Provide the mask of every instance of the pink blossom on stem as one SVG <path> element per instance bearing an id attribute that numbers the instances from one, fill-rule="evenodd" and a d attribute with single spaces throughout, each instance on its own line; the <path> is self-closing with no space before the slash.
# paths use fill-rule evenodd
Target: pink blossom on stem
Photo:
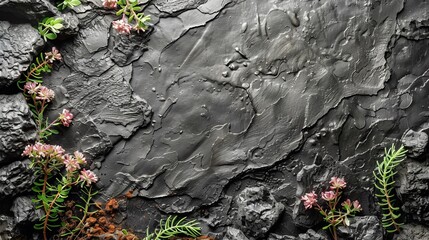
<path id="1" fill-rule="evenodd" d="M 56 93 L 52 90 L 44 86 L 40 86 L 38 91 L 37 94 L 36 99 L 41 100 L 47 100 L 45 101 L 49 102 L 54 98 L 55 94 Z"/>
<path id="2" fill-rule="evenodd" d="M 361 211 L 362 209 L 362 208 L 358 200 L 354 200 L 356 201 L 353 201 L 353 210 L 357 211 Z"/>
<path id="3" fill-rule="evenodd" d="M 344 201 L 341 205 L 345 207 L 346 208 L 351 208 L 352 204 L 351 200 L 349 199 L 348 199 Z"/>
<path id="4" fill-rule="evenodd" d="M 70 154 L 66 154 L 64 157 L 64 163 L 66 167 L 66 171 L 69 172 L 73 172 L 81 168 L 78 162 L 74 157 L 69 155 Z"/>
<path id="5" fill-rule="evenodd" d="M 317 202 L 317 194 L 313 191 L 309 193 L 307 193 L 301 197 L 301 201 L 302 200 L 305 207 L 305 209 L 311 209 Z"/>
<path id="6" fill-rule="evenodd" d="M 56 60 L 61 61 L 62 59 L 62 57 L 60 53 L 56 47 L 52 47 L 52 48 L 51 52 L 49 52 L 45 53 L 45 59 L 50 63 L 52 63 Z"/>
<path id="7" fill-rule="evenodd" d="M 126 35 L 130 34 L 132 27 L 128 22 L 124 14 L 121 20 L 119 20 L 113 21 L 113 28 L 121 34 L 125 34 Z"/>
<path id="8" fill-rule="evenodd" d="M 48 157 L 54 159 L 62 160 L 64 155 L 65 151 L 61 146 L 55 145 L 44 144 L 37 141 L 34 145 L 30 145 L 26 146 L 22 154 L 22 156 L 27 156 L 31 158 L 41 158 Z"/>
<path id="9" fill-rule="evenodd" d="M 71 122 L 72 122 L 73 116 L 73 115 L 69 110 L 65 109 L 62 110 L 64 111 L 60 114 L 59 118 L 64 127 L 69 127 Z"/>
<path id="10" fill-rule="evenodd" d="M 26 82 L 24 86 L 24 89 L 27 90 L 28 94 L 36 94 L 39 89 L 40 86 L 41 85 L 34 82 Z"/>
<path id="11" fill-rule="evenodd" d="M 322 199 L 327 200 L 325 201 L 330 201 L 335 199 L 336 197 L 336 196 L 335 192 L 331 191 L 325 191 L 327 192 L 322 192 Z"/>
<path id="12" fill-rule="evenodd" d="M 95 173 L 89 170 L 83 169 L 85 170 L 82 170 L 80 175 L 79 178 L 84 184 L 86 182 L 87 187 L 88 185 L 89 187 L 91 183 L 94 183 L 98 181 L 98 177 L 95 174 Z"/>
<path id="13" fill-rule="evenodd" d="M 76 152 L 75 150 L 74 155 L 78 163 L 82 165 L 87 164 L 86 158 L 84 156 L 81 152 L 77 151 Z"/>
<path id="14" fill-rule="evenodd" d="M 333 177 L 332 177 L 330 182 L 328 182 L 332 185 L 331 186 L 330 188 L 333 189 L 342 189 L 346 187 L 346 183 L 344 179 L 345 178 Z"/>
<path id="15" fill-rule="evenodd" d="M 117 0 L 103 0 L 103 4 L 104 8 L 109 9 L 115 9 L 117 6 Z"/>

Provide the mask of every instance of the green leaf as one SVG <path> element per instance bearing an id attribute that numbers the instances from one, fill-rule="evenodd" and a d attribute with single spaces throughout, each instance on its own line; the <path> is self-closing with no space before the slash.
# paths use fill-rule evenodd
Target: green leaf
<path id="1" fill-rule="evenodd" d="M 57 37 L 56 33 L 48 33 L 44 35 L 47 39 L 52 40 L 56 39 Z"/>

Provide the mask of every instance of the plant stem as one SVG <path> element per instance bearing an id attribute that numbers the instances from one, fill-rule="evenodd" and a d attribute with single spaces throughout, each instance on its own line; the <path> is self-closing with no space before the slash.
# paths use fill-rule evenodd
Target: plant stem
<path id="1" fill-rule="evenodd" d="M 47 240 L 47 226 L 49 221 L 49 217 L 51 213 L 51 211 L 58 198 L 61 196 L 61 193 L 65 188 L 70 186 L 71 184 L 69 183 L 67 184 L 62 186 L 58 191 L 54 198 L 50 204 L 48 210 L 46 211 L 44 223 L 43 230 L 43 234 L 44 240 Z"/>
<path id="2" fill-rule="evenodd" d="M 28 74 L 26 76 L 25 82 L 28 82 L 29 79 L 32 74 L 37 70 L 47 64 L 48 64 L 50 63 L 46 60 L 44 60 L 44 61 L 34 68 L 32 68 Z"/>

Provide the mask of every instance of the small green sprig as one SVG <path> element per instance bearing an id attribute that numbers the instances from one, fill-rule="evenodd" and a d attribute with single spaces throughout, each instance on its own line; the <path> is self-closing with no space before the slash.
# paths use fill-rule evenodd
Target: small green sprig
<path id="1" fill-rule="evenodd" d="M 383 159 L 381 162 L 377 162 L 377 167 L 373 173 L 375 178 L 374 185 L 379 192 L 374 195 L 379 199 L 378 203 L 382 210 L 382 225 L 386 230 L 386 231 L 391 233 L 399 231 L 402 224 L 398 222 L 398 218 L 400 217 L 399 208 L 394 206 L 395 199 L 394 188 L 395 181 L 394 178 L 397 172 L 395 169 L 405 158 L 406 151 L 402 145 L 397 151 L 394 145 L 392 145 L 389 150 L 385 149 L 385 154 Z"/>
<path id="2" fill-rule="evenodd" d="M 152 240 L 169 239 L 176 236 L 180 235 L 184 235 L 192 237 L 197 237 L 201 235 L 201 228 L 196 221 L 197 220 L 186 221 L 186 217 L 177 220 L 177 216 L 169 216 L 165 221 L 161 220 L 159 225 L 159 229 L 155 229 L 154 233 L 149 233 L 149 229 L 147 229 L 146 237 L 142 240 Z"/>
<path id="3" fill-rule="evenodd" d="M 48 17 L 46 18 L 45 18 L 38 24 L 38 28 L 37 28 L 39 32 L 46 42 L 49 38 L 49 40 L 53 40 L 57 38 L 57 35 L 63 27 L 63 20 L 62 18 Z"/>
<path id="4" fill-rule="evenodd" d="M 78 211 L 83 213 L 82 214 L 81 216 L 74 216 L 70 219 L 68 220 L 73 220 L 78 222 L 77 225 L 72 228 L 67 227 L 67 225 L 63 226 L 62 231 L 62 232 L 59 237 L 64 237 L 68 239 L 77 239 L 82 236 L 84 225 L 85 227 L 85 222 L 90 215 L 95 213 L 98 210 L 93 211 L 89 211 L 91 207 L 95 207 L 96 205 L 92 200 L 98 193 L 97 191 L 93 192 L 92 190 L 92 186 L 88 187 L 84 186 L 81 190 L 81 193 L 83 193 L 83 196 L 80 196 L 80 200 L 84 203 L 82 204 L 77 204 L 75 205 Z"/>
<path id="5" fill-rule="evenodd" d="M 145 31 L 148 29 L 149 23 L 151 19 L 150 16 L 145 16 L 145 14 L 139 11 L 142 11 L 142 7 L 139 6 L 139 0 L 118 0 L 116 4 L 120 6 L 120 10 L 117 11 L 116 14 L 118 16 L 122 15 L 127 18 L 130 25 L 134 20 L 134 24 L 133 29 L 139 32 L 140 30 Z"/>
<path id="6" fill-rule="evenodd" d="M 78 6 L 81 5 L 81 1 L 79 0 L 65 0 L 56 7 L 61 11 L 65 10 L 67 8 L 73 8 Z"/>

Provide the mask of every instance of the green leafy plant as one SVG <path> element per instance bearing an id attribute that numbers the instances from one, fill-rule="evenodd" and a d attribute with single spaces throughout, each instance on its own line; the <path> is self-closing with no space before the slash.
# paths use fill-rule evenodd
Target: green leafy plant
<path id="1" fill-rule="evenodd" d="M 62 115 L 57 118 L 53 122 L 49 123 L 47 118 L 44 118 L 44 113 L 49 103 L 54 97 L 54 91 L 40 84 L 43 83 L 43 74 L 51 72 L 54 61 L 58 61 L 62 60 L 61 54 L 54 46 L 51 52 L 45 53 L 46 54 L 41 53 L 30 66 L 29 69 L 18 82 L 18 87 L 22 90 L 24 95 L 28 101 L 28 104 L 35 120 L 38 132 L 37 137 L 38 141 L 45 139 L 53 134 L 58 134 L 58 130 L 51 128 L 60 125 L 69 126 L 65 118 L 70 117 L 70 114 L 68 110 L 64 110 Z"/>
<path id="2" fill-rule="evenodd" d="M 198 224 L 195 220 L 187 221 L 185 217 L 177 221 L 177 216 L 169 216 L 165 221 L 161 220 L 159 225 L 159 229 L 155 229 L 154 233 L 149 233 L 149 229 L 147 229 L 147 233 L 145 238 L 142 240 L 152 240 L 169 239 L 176 236 L 180 235 L 184 235 L 192 237 L 197 237 L 201 235 L 201 229 Z"/>
<path id="3" fill-rule="evenodd" d="M 337 231 L 337 226 L 341 224 L 348 226 L 350 225 L 349 218 L 355 216 L 356 213 L 362 210 L 360 203 L 356 200 L 352 202 L 350 199 L 345 200 L 341 205 L 342 209 L 337 206 L 340 201 L 342 193 L 342 189 L 346 188 L 346 183 L 344 178 L 332 177 L 330 183 L 331 184 L 330 188 L 331 189 L 321 193 L 321 197 L 326 203 L 319 203 L 317 198 L 317 194 L 313 191 L 302 196 L 301 199 L 306 209 L 310 209 L 314 207 L 323 217 L 327 225 L 323 227 L 324 230 L 329 229 L 332 235 L 334 240 L 338 240 Z"/>
<path id="4" fill-rule="evenodd" d="M 151 20 L 150 16 L 145 16 L 145 14 L 141 12 L 143 9 L 140 5 L 139 0 L 103 0 L 103 4 L 104 8 L 109 9 L 116 9 L 119 5 L 119 9 L 116 13 L 117 17 L 122 15 L 122 19 L 117 20 L 113 22 L 113 28 L 121 34 L 130 34 L 132 30 L 145 32 L 148 28 Z"/>
<path id="5" fill-rule="evenodd" d="M 42 76 L 43 73 L 50 72 L 54 61 L 61 60 L 61 55 L 55 47 L 51 51 L 39 56 L 18 84 L 28 102 L 29 106 L 37 125 L 37 141 L 33 144 L 27 145 L 21 156 L 28 157 L 31 161 L 30 168 L 34 169 L 35 180 L 32 189 L 36 196 L 33 200 L 37 209 L 42 209 L 43 214 L 40 219 L 39 223 L 35 224 L 35 229 L 42 230 L 44 240 L 48 240 L 48 233 L 61 226 L 60 219 L 60 214 L 64 212 L 65 202 L 73 188 L 79 186 L 82 188 L 85 183 L 88 187 L 92 183 L 96 182 L 98 178 L 92 171 L 84 169 L 79 172 L 82 167 L 87 164 L 85 157 L 82 153 L 75 151 L 74 155 L 66 154 L 64 149 L 60 146 L 47 144 L 43 142 L 49 136 L 59 132 L 52 127 L 60 125 L 67 127 L 72 123 L 73 115 L 69 110 L 65 109 L 55 120 L 50 123 L 44 115 L 49 102 L 51 102 L 55 95 L 54 91 L 42 85 L 43 81 Z M 82 209 L 88 211 L 87 207 L 82 207 Z"/>
<path id="6" fill-rule="evenodd" d="M 52 40 L 56 39 L 58 34 L 63 27 L 63 20 L 62 18 L 48 17 L 46 18 L 45 18 L 38 24 L 38 28 L 37 28 L 39 32 L 43 37 L 46 42 L 48 40 L 46 39 Z"/>
<path id="7" fill-rule="evenodd" d="M 98 210 L 93 211 L 89 211 L 91 207 L 96 207 L 96 204 L 92 200 L 98 193 L 97 191 L 93 192 L 91 186 L 89 187 L 83 187 L 81 192 L 84 196 L 79 196 L 80 200 L 81 200 L 82 204 L 75 204 L 77 211 L 81 212 L 81 216 L 73 216 L 69 219 L 66 219 L 66 221 L 77 221 L 77 224 L 72 224 L 71 227 L 66 224 L 62 226 L 60 237 L 70 239 L 80 238 L 83 234 L 82 232 L 84 228 L 86 219 L 92 214 L 94 214 Z"/>
<path id="8" fill-rule="evenodd" d="M 383 160 L 377 163 L 377 167 L 373 172 L 375 179 L 374 186 L 379 192 L 375 194 L 378 199 L 378 203 L 382 209 L 382 225 L 386 230 L 388 232 L 394 232 L 399 231 L 402 224 L 398 222 L 398 218 L 400 217 L 399 208 L 394 206 L 395 200 L 394 187 L 395 181 L 394 179 L 397 172 L 395 169 L 405 158 L 406 151 L 403 146 L 396 150 L 394 145 L 392 145 L 389 150 L 385 149 L 385 154 Z"/>
<path id="9" fill-rule="evenodd" d="M 131 23 L 134 21 L 134 25 L 133 29 L 138 30 L 136 31 L 143 30 L 143 31 L 147 30 L 149 21 L 151 20 L 150 16 L 145 16 L 144 13 L 141 13 L 142 7 L 138 6 L 139 2 L 138 0 L 118 0 L 117 3 L 119 5 L 121 9 L 116 12 L 116 16 L 124 15 L 128 18 L 128 22 Z"/>
<path id="10" fill-rule="evenodd" d="M 81 5 L 81 1 L 79 0 L 65 0 L 57 6 L 58 9 L 62 11 L 63 10 L 67 8 L 71 8 Z"/>

